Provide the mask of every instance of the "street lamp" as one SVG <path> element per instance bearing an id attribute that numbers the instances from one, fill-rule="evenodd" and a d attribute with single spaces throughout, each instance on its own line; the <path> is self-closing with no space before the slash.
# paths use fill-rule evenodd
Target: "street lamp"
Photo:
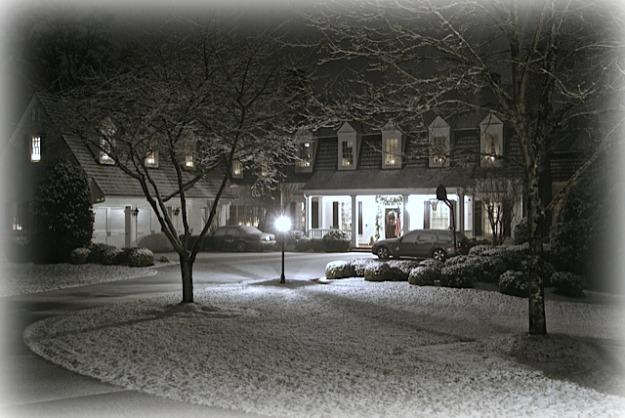
<path id="1" fill-rule="evenodd" d="M 284 269 L 285 263 L 285 248 L 286 234 L 291 228 L 291 220 L 288 216 L 282 215 L 276 219 L 275 224 L 276 229 L 281 233 L 282 237 L 282 257 L 281 272 L 280 283 L 285 283 L 285 273 L 284 275 L 285 267 Z"/>

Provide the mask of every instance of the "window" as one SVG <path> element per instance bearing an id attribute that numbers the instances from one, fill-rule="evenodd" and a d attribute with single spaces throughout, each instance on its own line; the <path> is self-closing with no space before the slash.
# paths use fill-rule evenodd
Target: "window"
<path id="1" fill-rule="evenodd" d="M 183 165 L 184 169 L 189 170 L 194 170 L 196 162 L 196 155 L 195 148 L 196 150 L 196 145 L 195 141 L 189 141 L 184 144 L 184 158 Z"/>
<path id="2" fill-rule="evenodd" d="M 40 162 L 42 157 L 42 140 L 40 135 L 32 135 L 30 143 L 30 158 L 31 162 Z"/>
<path id="3" fill-rule="evenodd" d="M 481 141 L 480 150 L 481 157 L 480 160 L 480 165 L 484 167 L 491 166 L 496 166 L 500 164 L 503 153 L 503 124 L 496 116 L 489 114 L 480 124 Z"/>
<path id="4" fill-rule="evenodd" d="M 99 162 L 102 164 L 114 164 L 114 161 L 110 154 L 112 150 L 112 145 L 110 141 L 104 138 L 103 137 L 100 141 Z"/>
<path id="5" fill-rule="evenodd" d="M 298 153 L 299 158 L 296 166 L 298 170 L 297 171 L 303 172 L 312 171 L 312 165 L 313 145 L 311 142 L 307 141 L 299 144 Z"/>
<path id="6" fill-rule="evenodd" d="M 431 213 L 430 224 L 431 229 L 447 229 L 451 224 L 451 220 L 449 208 L 446 204 L 437 200 L 430 200 L 431 209 Z"/>
<path id="7" fill-rule="evenodd" d="M 382 130 L 382 137 L 383 159 L 382 164 L 383 168 L 400 168 L 402 163 L 401 153 L 402 154 L 402 134 L 395 128 L 393 124 L 389 122 Z"/>
<path id="8" fill-rule="evenodd" d="M 429 167 L 449 167 L 450 134 L 450 127 L 441 117 L 437 117 L 429 126 Z"/>
<path id="9" fill-rule="evenodd" d="M 354 167 L 354 149 L 353 140 L 341 140 L 340 157 L 340 163 L 341 167 Z"/>
<path id="10" fill-rule="evenodd" d="M 148 167 L 158 167 L 158 151 L 154 150 L 150 150 L 147 154 L 144 160 L 144 164 Z"/>
<path id="11" fill-rule="evenodd" d="M 241 162 L 237 160 L 236 160 L 232 162 L 232 176 L 233 178 L 242 179 L 243 177 L 243 166 Z"/>

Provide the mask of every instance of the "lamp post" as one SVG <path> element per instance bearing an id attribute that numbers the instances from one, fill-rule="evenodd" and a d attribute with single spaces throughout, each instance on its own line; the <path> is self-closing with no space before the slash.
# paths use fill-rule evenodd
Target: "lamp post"
<path id="1" fill-rule="evenodd" d="M 284 215 L 282 215 L 276 219 L 275 224 L 276 229 L 281 233 L 282 244 L 281 247 L 282 248 L 281 271 L 280 283 L 285 283 L 285 276 L 284 272 L 285 270 L 285 248 L 286 234 L 291 228 L 291 219 Z"/>

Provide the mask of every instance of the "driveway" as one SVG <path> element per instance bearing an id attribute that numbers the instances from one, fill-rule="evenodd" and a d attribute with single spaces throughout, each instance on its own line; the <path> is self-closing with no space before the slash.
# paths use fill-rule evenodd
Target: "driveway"
<path id="1" fill-rule="evenodd" d="M 169 293 L 181 292 L 179 266 L 175 264 L 158 267 L 156 275 L 133 279 L 58 290 L 35 294 L 3 298 L 3 352 L 5 360 L 0 366 L 3 378 L 4 394 L 0 400 L 0 417 L 135 417 L 139 416 L 176 417 L 249 417 L 236 412 L 181 403 L 105 384 L 90 378 L 75 374 L 44 360 L 30 352 L 22 340 L 22 331 L 29 325 L 44 318 L 65 315 L 78 310 L 152 297 Z M 254 279 L 279 277 L 281 272 L 281 253 L 200 253 L 194 268 L 194 285 L 196 289 Z M 365 253 L 327 254 L 287 253 L 285 257 L 285 280 L 306 280 L 322 277 L 327 263 L 333 260 L 372 257 Z M 170 259 L 175 260 L 175 255 L 168 255 Z"/>

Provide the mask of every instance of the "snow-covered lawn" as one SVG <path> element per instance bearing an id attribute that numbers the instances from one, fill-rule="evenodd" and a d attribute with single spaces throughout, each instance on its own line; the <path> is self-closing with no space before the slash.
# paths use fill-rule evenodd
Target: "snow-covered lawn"
<path id="1" fill-rule="evenodd" d="M 622 323 L 625 313 L 623 303 L 600 304 L 547 300 L 549 337 L 530 337 L 524 334 L 527 329 L 527 300 L 490 291 L 412 286 L 405 282 L 370 283 L 358 277 L 324 283 L 290 280 L 283 286 L 276 280 L 217 286 L 196 292 L 196 305 L 179 306 L 178 295 L 76 312 L 70 316 L 50 318 L 29 326 L 23 339 L 34 352 L 69 369 L 113 384 L 179 400 L 278 417 L 502 417 L 525 416 L 556 417 L 618 417 L 625 413 L 625 385 Z"/>

